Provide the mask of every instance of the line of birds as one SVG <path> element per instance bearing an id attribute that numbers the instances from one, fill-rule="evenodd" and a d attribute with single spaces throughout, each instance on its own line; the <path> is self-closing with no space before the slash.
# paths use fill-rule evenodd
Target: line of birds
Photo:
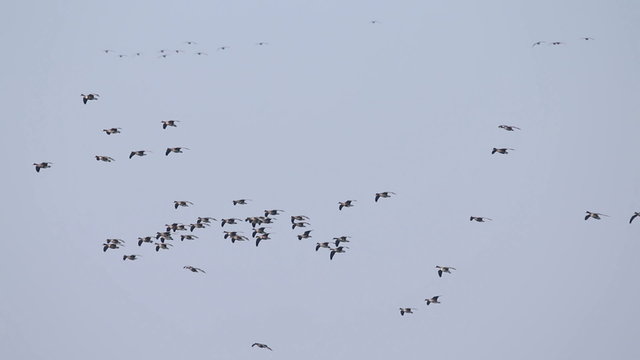
<path id="1" fill-rule="evenodd" d="M 553 41 L 549 42 L 545 41 L 537 41 L 533 43 L 532 46 L 533 47 L 539 46 L 545 44 L 552 46 L 564 45 L 567 43 L 560 41 Z M 592 41 L 595 39 L 591 37 L 581 37 L 578 39 L 585 41 Z"/>
<path id="2" fill-rule="evenodd" d="M 154 52 L 157 54 L 157 58 L 161 58 L 163 59 L 168 57 L 173 56 L 190 53 L 194 55 L 201 56 L 206 56 L 209 54 L 202 50 L 195 50 L 191 49 L 187 50 L 181 49 L 161 49 Z M 116 55 L 114 56 L 121 59 L 128 57 L 138 57 L 145 56 L 143 52 L 139 51 L 129 54 L 119 53 L 112 49 L 103 49 L 102 52 L 108 55 Z M 198 45 L 198 43 L 194 41 L 185 41 L 181 44 L 191 48 L 195 45 Z M 216 51 L 225 51 L 231 49 L 231 47 L 227 45 L 217 46 Z M 253 44 L 256 46 L 265 46 L 270 44 L 265 41 L 260 41 Z"/>

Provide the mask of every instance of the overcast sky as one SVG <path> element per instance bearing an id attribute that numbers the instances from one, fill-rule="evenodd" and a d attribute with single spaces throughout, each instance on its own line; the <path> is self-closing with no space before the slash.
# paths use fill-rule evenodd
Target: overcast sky
<path id="1" fill-rule="evenodd" d="M 640 210 L 640 174 L 638 156 L 640 73 L 640 3 L 633 1 L 254 1 L 167 2 L 15 1 L 0 4 L 2 129 L 0 139 L 4 147 L 2 187 L 4 240 L 0 257 L 0 359 L 424 359 L 638 359 L 640 219 L 629 225 L 629 217 Z M 272 240 L 231 243 L 222 230 L 252 232 L 249 223 L 195 229 L 196 240 L 181 242 L 177 235 L 170 250 L 156 251 L 151 243 L 138 247 L 135 239 L 162 231 L 166 223 L 193 223 L 199 215 L 218 218 L 260 216 L 266 208 L 285 210 L 270 227 Z M 349 249 L 330 260 L 328 249 L 315 250 L 316 243 L 350 235 Z M 308 215 L 310 227 L 291 230 L 290 215 Z M 101 251 L 106 238 L 124 238 L 125 247 Z M 458 269 L 439 278 L 435 265 L 448 265 Z M 586 210 L 608 214 L 600 220 L 584 220 Z M 100 93 L 99 100 L 83 105 L 81 94 Z M 397 195 L 374 202 L 375 192 L 393 191 Z M 355 206 L 338 211 L 338 201 L 356 199 Z M 177 128 L 162 129 L 161 120 L 178 119 Z M 35 173 L 33 163 L 53 162 L 52 167 Z M 188 147 L 182 154 L 164 154 L 166 147 Z M 151 150 L 149 156 L 128 158 L 132 150 Z M 173 200 L 189 200 L 194 205 L 174 209 Z M 441 304 L 426 305 L 424 299 L 440 294 Z M 204 275 L 182 269 L 189 264 L 207 271 Z M 485 223 L 469 222 L 470 215 L 492 218 Z M 490 154 L 493 147 L 515 149 L 506 154 Z M 310 228 L 313 238 L 298 240 L 295 236 Z M 415 314 L 400 315 L 399 307 L 416 307 Z M 106 135 L 101 129 L 121 127 L 121 134 Z M 96 154 L 114 157 L 111 163 L 95 161 Z M 137 261 L 122 261 L 123 254 L 143 255 Z M 501 123 L 522 128 L 512 132 L 497 128 Z M 239 197 L 253 200 L 246 205 L 231 205 Z M 250 346 L 255 342 L 268 344 L 273 351 Z"/>

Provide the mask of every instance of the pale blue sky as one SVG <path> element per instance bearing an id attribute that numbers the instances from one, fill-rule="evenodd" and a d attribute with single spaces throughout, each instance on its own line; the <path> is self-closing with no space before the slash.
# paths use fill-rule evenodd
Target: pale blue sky
<path id="1" fill-rule="evenodd" d="M 166 2 L 16 1 L 0 5 L 3 122 L 5 215 L 0 222 L 5 233 L 0 264 L 0 359 L 179 359 L 425 359 L 567 359 L 640 358 L 637 342 L 640 223 L 628 224 L 629 217 L 640 208 L 640 172 L 637 165 L 640 5 L 633 1 L 281 1 Z M 136 237 L 151 235 L 170 222 L 193 223 L 198 216 L 237 217 L 257 216 L 270 208 L 286 210 L 272 226 L 272 240 L 256 245 L 224 241 L 222 230 L 250 231 L 249 224 L 195 230 L 198 241 L 175 241 L 173 249 L 156 253 L 151 246 L 137 247 Z M 350 234 L 349 250 L 330 261 L 327 249 L 314 252 L 315 243 Z M 313 238 L 299 241 L 288 220 L 292 214 L 309 215 Z M 105 238 L 125 238 L 127 247 L 102 253 Z M 435 265 L 453 265 L 458 271 L 438 279 Z M 582 220 L 586 209 L 609 214 L 602 220 Z M 100 99 L 83 106 L 80 93 L 99 92 Z M 159 49 L 183 49 L 187 53 L 159 58 Z M 35 173 L 32 162 L 53 161 L 52 168 Z M 397 196 L 374 203 L 375 192 L 394 191 Z M 192 150 L 164 156 L 165 148 L 184 145 Z M 148 157 L 128 159 L 130 150 L 152 150 Z M 178 128 L 162 129 L 160 120 L 179 119 Z M 338 211 L 338 201 L 358 199 L 354 207 Z M 538 40 L 565 42 L 563 46 L 530 46 Z M 174 210 L 173 200 L 190 200 L 194 206 Z M 493 218 L 491 223 L 469 223 L 470 215 Z M 509 155 L 490 154 L 493 147 L 515 148 Z M 440 294 L 442 303 L 427 306 L 422 299 Z M 122 134 L 106 136 L 101 129 L 121 126 Z M 187 264 L 207 270 L 203 276 L 182 269 Z M 269 344 L 274 352 L 249 347 L 254 341 Z M 501 123 L 523 128 L 515 133 L 497 129 Z M 415 314 L 400 316 L 398 307 L 417 307 Z M 248 206 L 232 206 L 232 199 L 252 198 Z M 122 261 L 122 254 L 142 254 L 140 261 Z M 114 163 L 96 162 L 94 155 L 113 156 Z"/>

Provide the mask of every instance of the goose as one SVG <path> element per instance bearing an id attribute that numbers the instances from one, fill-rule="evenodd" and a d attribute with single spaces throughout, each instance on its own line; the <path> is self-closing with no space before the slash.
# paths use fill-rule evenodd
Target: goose
<path id="1" fill-rule="evenodd" d="M 629 221 L 630 225 L 634 219 L 639 216 L 640 216 L 640 212 L 634 212 L 634 216 L 633 214 Z"/>
<path id="2" fill-rule="evenodd" d="M 133 156 L 140 156 L 140 157 L 148 155 L 147 153 L 151 153 L 151 151 L 145 150 L 137 150 L 135 151 L 131 151 L 129 157 L 130 160 Z"/>
<path id="3" fill-rule="evenodd" d="M 508 154 L 509 149 L 510 150 L 515 150 L 511 148 L 493 148 L 492 153 L 493 154 L 497 153 L 496 152 L 500 154 Z"/>
<path id="4" fill-rule="evenodd" d="M 418 309 L 414 308 L 398 308 L 400 309 L 400 313 L 403 317 L 405 313 L 409 314 L 413 314 L 413 311 Z"/>
<path id="5" fill-rule="evenodd" d="M 161 249 L 163 249 L 168 250 L 169 248 L 168 247 L 174 245 L 167 243 L 153 243 L 157 246 L 155 248 L 157 252 Z"/>
<path id="6" fill-rule="evenodd" d="M 256 45 L 261 46 L 268 45 L 268 43 L 266 42 L 257 42 Z"/>
<path id="7" fill-rule="evenodd" d="M 175 147 L 173 148 L 167 148 L 165 154 L 167 157 L 169 154 L 170 153 L 183 153 L 182 149 L 189 150 L 191 149 L 184 147 Z"/>
<path id="8" fill-rule="evenodd" d="M 105 252 L 109 249 L 119 249 L 120 247 L 115 243 L 104 243 L 103 246 L 103 252 Z"/>
<path id="9" fill-rule="evenodd" d="M 425 303 L 426 301 L 427 305 L 430 305 L 432 303 L 436 304 L 440 304 L 439 300 L 437 299 L 441 296 L 434 296 L 431 298 L 425 299 Z"/>
<path id="10" fill-rule="evenodd" d="M 284 210 L 272 209 L 270 210 L 264 210 L 265 216 L 265 217 L 269 217 L 267 216 L 271 215 L 275 216 L 280 215 L 281 212 L 284 212 Z"/>
<path id="11" fill-rule="evenodd" d="M 344 206 L 345 207 L 351 207 L 355 205 L 351 204 L 357 200 L 347 200 L 343 202 L 339 202 L 339 210 L 342 210 Z"/>
<path id="12" fill-rule="evenodd" d="M 87 104 L 88 101 L 93 100 L 98 100 L 99 94 L 92 93 L 85 95 L 86 94 L 81 94 L 81 95 L 83 99 L 83 103 L 86 104 Z"/>
<path id="13" fill-rule="evenodd" d="M 536 41 L 538 42 L 534 42 L 532 45 L 532 47 L 538 46 L 543 44 L 546 42 L 544 41 Z"/>
<path id="14" fill-rule="evenodd" d="M 164 242 L 166 240 L 173 240 L 172 236 L 170 231 L 166 231 L 164 232 L 157 232 L 155 238 L 157 241 L 159 238 L 161 242 Z"/>
<path id="15" fill-rule="evenodd" d="M 266 217 L 262 216 L 260 216 L 259 218 L 258 216 L 259 222 L 260 224 L 264 223 L 265 224 L 272 224 L 275 219 L 275 218 Z"/>
<path id="16" fill-rule="evenodd" d="M 310 223 L 306 222 L 297 222 L 292 224 L 292 229 L 295 229 L 297 227 L 306 227 L 306 225 L 310 225 Z"/>
<path id="17" fill-rule="evenodd" d="M 309 238 L 313 237 L 310 234 L 312 230 L 308 230 L 303 233 L 304 234 L 297 235 L 298 240 L 300 240 Z"/>
<path id="18" fill-rule="evenodd" d="M 264 240 L 270 240 L 272 239 L 268 236 L 271 234 L 267 233 L 263 233 L 265 234 L 260 234 L 260 235 L 256 237 L 256 247 L 258 247 L 259 243 Z"/>
<path id="19" fill-rule="evenodd" d="M 254 237 L 255 238 L 257 234 L 265 234 L 267 229 L 271 227 L 260 227 L 258 228 L 254 228 L 252 232 L 252 237 Z"/>
<path id="20" fill-rule="evenodd" d="M 255 228 L 256 225 L 264 223 L 262 222 L 264 221 L 260 218 L 262 217 L 247 217 L 246 219 L 245 217 L 245 222 L 248 222 Z"/>
<path id="21" fill-rule="evenodd" d="M 369 23 L 374 24 L 378 24 L 381 22 L 378 20 L 370 20 Z"/>
<path id="22" fill-rule="evenodd" d="M 181 241 L 187 240 L 191 240 L 198 239 L 198 236 L 190 234 L 186 234 L 188 235 L 181 235 Z"/>
<path id="23" fill-rule="evenodd" d="M 590 37 L 583 37 L 580 39 L 587 41 L 594 40 L 594 38 Z"/>
<path id="24" fill-rule="evenodd" d="M 163 129 L 165 129 L 168 127 L 177 127 L 176 122 L 181 122 L 178 120 L 163 120 L 161 121 Z"/>
<path id="25" fill-rule="evenodd" d="M 182 224 L 175 223 L 171 224 L 165 224 L 166 228 L 166 231 L 174 231 L 172 232 L 181 231 L 186 231 L 186 225 Z"/>
<path id="26" fill-rule="evenodd" d="M 208 54 L 204 52 L 195 52 L 196 55 L 201 56 L 207 56 Z"/>
<path id="27" fill-rule="evenodd" d="M 394 195 L 396 194 L 394 192 L 384 191 L 386 192 L 376 193 L 375 196 L 375 202 L 379 202 L 377 201 L 381 198 L 387 198 L 391 197 L 392 193 Z"/>
<path id="28" fill-rule="evenodd" d="M 197 222 L 198 223 L 205 223 L 209 224 L 213 221 L 217 221 L 218 220 L 212 217 L 198 217 Z"/>
<path id="29" fill-rule="evenodd" d="M 121 239 L 113 239 L 109 238 L 111 239 L 106 239 L 106 243 L 108 244 L 112 244 L 111 243 L 119 245 L 124 246 L 125 241 Z"/>
<path id="30" fill-rule="evenodd" d="M 230 238 L 232 243 L 235 243 L 235 241 L 247 241 L 249 240 L 246 236 L 242 235 L 235 234 L 237 235 L 231 235 Z"/>
<path id="31" fill-rule="evenodd" d="M 320 250 L 318 249 L 321 248 L 326 248 L 331 249 L 330 244 L 330 242 L 318 242 L 320 243 L 316 243 L 316 251 Z"/>
<path id="32" fill-rule="evenodd" d="M 99 155 L 96 155 L 95 157 L 97 161 L 109 162 L 116 161 L 112 157 Z"/>
<path id="33" fill-rule="evenodd" d="M 227 46 L 221 46 L 216 49 L 218 50 L 224 50 L 222 51 L 227 50 L 231 47 Z"/>
<path id="34" fill-rule="evenodd" d="M 259 343 L 255 342 L 257 343 L 253 343 L 252 346 L 253 347 L 257 346 L 259 348 L 263 349 L 267 349 L 271 351 L 273 351 L 269 346 L 265 344 Z"/>
<path id="35" fill-rule="evenodd" d="M 559 45 L 563 45 L 565 44 L 564 42 L 556 41 L 555 42 L 551 42 L 550 45 L 555 46 Z"/>
<path id="36" fill-rule="evenodd" d="M 441 277 L 443 273 L 447 273 L 451 274 L 450 270 L 456 270 L 456 268 L 448 266 L 436 266 L 437 269 L 438 267 L 438 276 Z"/>
<path id="37" fill-rule="evenodd" d="M 198 43 L 194 41 L 185 41 L 184 43 L 188 45 L 197 45 Z"/>
<path id="38" fill-rule="evenodd" d="M 199 228 L 197 229 L 205 228 L 211 224 L 207 223 L 196 223 L 194 224 L 189 224 L 190 231 L 192 232 L 195 230 L 193 229 Z"/>
<path id="39" fill-rule="evenodd" d="M 174 201 L 174 208 L 177 209 L 179 208 L 177 207 L 187 207 L 191 205 L 193 205 L 193 203 L 189 201 L 185 201 L 182 200 L 178 201 Z"/>
<path id="40" fill-rule="evenodd" d="M 243 232 L 237 231 L 224 231 L 224 239 L 226 239 L 230 237 L 236 236 Z"/>
<path id="41" fill-rule="evenodd" d="M 600 220 L 602 215 L 607 217 L 610 216 L 605 214 L 594 212 L 586 211 L 587 215 L 584 218 L 584 220 L 588 220 L 590 218 L 597 219 L 595 220 Z"/>
<path id="42" fill-rule="evenodd" d="M 102 51 L 106 54 L 107 54 L 111 52 L 113 52 L 115 51 L 110 49 L 106 49 Z"/>
<path id="43" fill-rule="evenodd" d="M 241 219 L 235 218 L 229 218 L 225 219 L 221 219 L 221 227 L 222 227 L 226 224 L 230 224 L 234 225 L 237 224 L 238 221 L 241 221 Z"/>
<path id="44" fill-rule="evenodd" d="M 330 248 L 331 252 L 330 253 L 330 260 L 332 260 L 335 254 L 338 253 L 343 253 L 347 252 L 343 249 L 349 249 L 349 247 L 343 246 L 339 246 L 335 248 Z"/>
<path id="45" fill-rule="evenodd" d="M 121 128 L 118 127 L 116 128 L 102 129 L 107 135 L 116 134 L 122 133 L 120 132 Z"/>
<path id="46" fill-rule="evenodd" d="M 36 172 L 40 172 L 40 169 L 50 168 L 51 166 L 49 165 L 54 164 L 51 162 L 43 162 L 39 163 L 33 163 L 33 164 L 35 167 Z"/>
<path id="47" fill-rule="evenodd" d="M 184 266 L 183 268 L 195 273 L 201 272 L 202 273 L 206 273 L 205 271 L 199 268 L 191 266 Z"/>
<path id="48" fill-rule="evenodd" d="M 239 199 L 237 200 L 232 200 L 233 205 L 246 205 L 248 201 L 251 201 L 251 199 Z"/>
<path id="49" fill-rule="evenodd" d="M 309 220 L 309 217 L 308 217 L 304 215 L 293 215 L 295 216 L 291 216 L 291 221 L 292 225 L 295 221 L 300 221 Z"/>
<path id="50" fill-rule="evenodd" d="M 184 50 L 178 49 L 174 50 L 173 51 L 177 54 L 184 53 Z"/>
<path id="51" fill-rule="evenodd" d="M 499 125 L 498 127 L 507 131 L 522 130 L 518 127 L 509 125 Z"/>
<path id="52" fill-rule="evenodd" d="M 137 260 L 139 256 L 140 257 L 142 256 L 140 255 L 134 254 L 132 255 L 123 255 L 123 261 L 126 260 Z"/>
<path id="53" fill-rule="evenodd" d="M 127 56 L 128 55 L 123 54 L 119 54 L 118 57 L 119 58 L 123 58 Z"/>
<path id="54" fill-rule="evenodd" d="M 151 236 L 147 236 L 145 237 L 138 237 L 138 245 L 141 246 L 143 242 L 144 243 L 152 243 L 153 241 Z"/>
<path id="55" fill-rule="evenodd" d="M 342 242 L 351 242 L 347 239 L 351 237 L 349 236 L 342 236 L 338 237 L 334 237 L 333 239 L 336 246 L 340 246 L 338 245 Z"/>
<path id="56" fill-rule="evenodd" d="M 492 220 L 491 218 L 483 217 L 470 216 L 470 221 L 483 222 L 487 221 L 491 221 Z"/>

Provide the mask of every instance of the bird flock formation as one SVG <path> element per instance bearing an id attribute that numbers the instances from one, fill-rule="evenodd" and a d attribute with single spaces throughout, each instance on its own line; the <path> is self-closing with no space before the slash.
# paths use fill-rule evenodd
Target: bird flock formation
<path id="1" fill-rule="evenodd" d="M 170 57 L 190 54 L 198 56 L 208 56 L 209 54 L 205 51 L 201 49 L 196 49 L 196 47 L 199 43 L 192 41 L 185 41 L 180 45 L 186 47 L 183 49 L 174 48 L 170 49 L 162 49 L 150 52 L 157 58 L 164 59 Z M 145 56 L 146 52 L 138 51 L 128 54 L 110 49 L 105 49 L 101 51 L 106 55 L 113 56 L 119 59 L 141 57 Z M 227 45 L 223 45 L 216 47 L 216 51 L 226 51 L 232 48 Z M 253 44 L 256 46 L 265 46 L 269 44 L 268 42 L 260 41 Z"/>

